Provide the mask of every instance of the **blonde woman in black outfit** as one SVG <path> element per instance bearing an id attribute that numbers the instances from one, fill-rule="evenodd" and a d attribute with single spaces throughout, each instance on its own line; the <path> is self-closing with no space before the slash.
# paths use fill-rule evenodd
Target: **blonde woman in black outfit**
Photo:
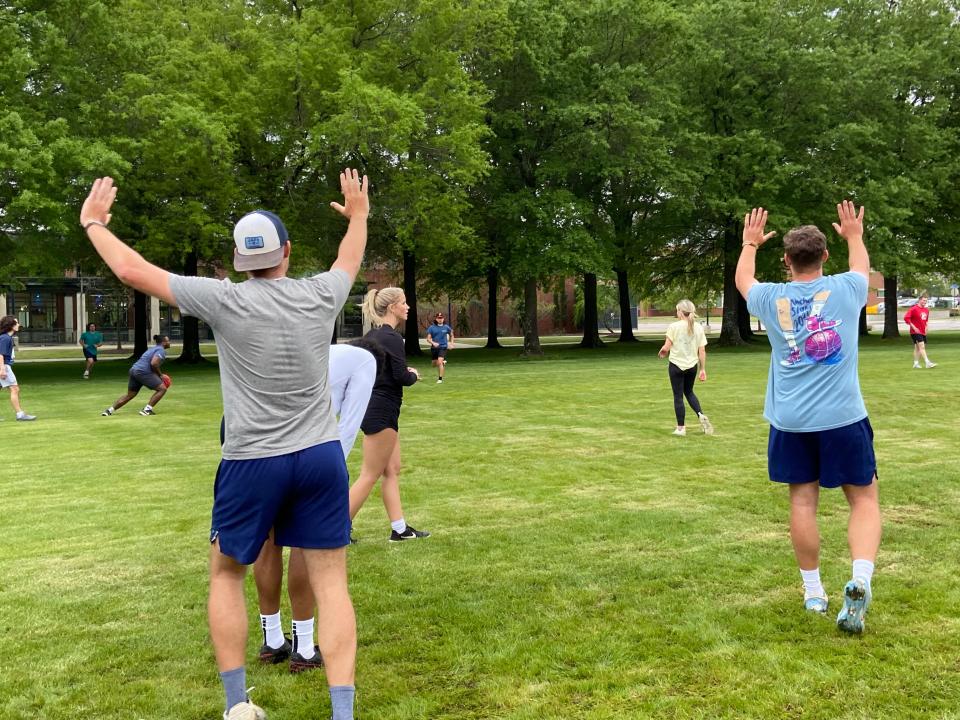
<path id="1" fill-rule="evenodd" d="M 350 490 L 350 517 L 354 518 L 378 480 L 382 477 L 381 495 L 392 527 L 390 541 L 397 542 L 430 536 L 428 532 L 416 530 L 406 523 L 400 498 L 399 479 L 401 460 L 398 422 L 404 387 L 412 385 L 420 379 L 416 369 L 407 366 L 403 339 L 396 329 L 407 317 L 409 309 L 402 290 L 394 287 L 368 291 L 362 306 L 364 322 L 374 328 L 366 335 L 384 348 L 385 360 L 376 380 L 361 428 L 364 434 L 362 467 L 358 478 Z"/>

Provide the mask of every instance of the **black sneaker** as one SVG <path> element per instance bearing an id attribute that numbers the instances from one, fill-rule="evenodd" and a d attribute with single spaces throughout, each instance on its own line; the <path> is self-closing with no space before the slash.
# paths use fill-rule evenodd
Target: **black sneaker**
<path id="1" fill-rule="evenodd" d="M 393 530 L 389 539 L 392 542 L 398 542 L 420 538 L 425 538 L 430 536 L 430 532 L 426 531 L 418 531 L 408 524 L 406 528 L 401 534 Z"/>
<path id="2" fill-rule="evenodd" d="M 259 659 L 261 663 L 268 664 L 277 664 L 286 660 L 291 656 L 292 645 L 291 647 L 290 637 L 284 636 L 284 643 L 278 648 L 272 648 L 265 643 L 261 647 L 259 653 Z"/>
<path id="3" fill-rule="evenodd" d="M 290 656 L 289 671 L 294 674 L 323 667 L 323 660 L 318 647 L 315 644 L 314 648 L 315 654 L 309 659 L 305 658 L 297 652 L 293 652 Z"/>

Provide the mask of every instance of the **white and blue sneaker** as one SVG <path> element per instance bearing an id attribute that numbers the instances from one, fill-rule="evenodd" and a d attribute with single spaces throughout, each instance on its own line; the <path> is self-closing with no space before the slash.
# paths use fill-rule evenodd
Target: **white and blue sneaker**
<path id="1" fill-rule="evenodd" d="M 871 592 L 869 584 L 862 578 L 854 578 L 846 584 L 844 591 L 844 600 L 843 607 L 837 617 L 837 627 L 846 632 L 856 634 L 862 633 L 865 623 L 865 615 L 871 601 Z"/>
<path id="2" fill-rule="evenodd" d="M 826 595 L 810 595 L 805 592 L 804 601 L 804 606 L 805 610 L 821 614 L 826 614 L 828 607 L 828 599 Z"/>

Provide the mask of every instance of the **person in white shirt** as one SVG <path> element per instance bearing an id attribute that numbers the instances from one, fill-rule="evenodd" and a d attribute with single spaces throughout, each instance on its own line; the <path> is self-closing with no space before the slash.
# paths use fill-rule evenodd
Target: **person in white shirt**
<path id="1" fill-rule="evenodd" d="M 282 547 L 275 544 L 271 538 L 264 545 L 254 565 L 254 573 L 264 642 L 259 652 L 261 663 L 276 664 L 288 659 L 290 672 L 295 673 L 322 667 L 323 661 L 314 639 L 314 620 L 315 606 L 302 553 L 298 548 L 292 548 L 289 556 L 287 584 L 292 616 L 290 640 L 283 634 L 280 607 L 283 574 Z M 383 350 L 369 338 L 360 338 L 348 344 L 330 345 L 328 380 L 333 411 L 338 417 L 338 428 L 345 461 L 352 450 L 363 419 L 379 369 L 383 363 Z"/>

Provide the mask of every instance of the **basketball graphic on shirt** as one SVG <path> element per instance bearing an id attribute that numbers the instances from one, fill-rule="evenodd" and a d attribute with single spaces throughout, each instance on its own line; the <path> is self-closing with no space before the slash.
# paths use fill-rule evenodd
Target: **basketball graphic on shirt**
<path id="1" fill-rule="evenodd" d="M 839 334 L 834 328 L 843 322 L 838 320 L 824 320 L 821 315 L 811 315 L 805 321 L 805 327 L 813 333 L 804 340 L 804 351 L 808 358 L 815 363 L 833 364 L 840 361 L 840 353 L 842 342 Z"/>
<path id="2" fill-rule="evenodd" d="M 834 355 L 839 354 L 842 345 L 840 335 L 834 330 L 828 329 L 826 330 L 818 330 L 807 337 L 804 343 L 804 350 L 807 356 L 815 362 L 820 363 L 827 362 L 833 359 Z"/>

